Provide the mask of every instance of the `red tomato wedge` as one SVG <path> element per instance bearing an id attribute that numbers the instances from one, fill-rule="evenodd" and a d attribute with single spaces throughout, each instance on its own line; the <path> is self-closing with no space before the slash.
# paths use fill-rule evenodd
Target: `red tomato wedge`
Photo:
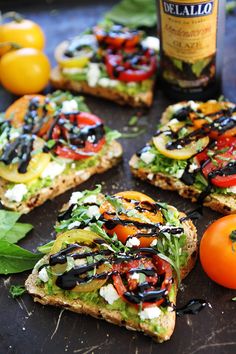
<path id="1" fill-rule="evenodd" d="M 124 82 L 137 82 L 145 80 L 149 78 L 154 74 L 156 70 L 157 64 L 156 56 L 151 54 L 151 50 L 147 50 L 145 54 L 141 55 L 133 53 L 133 59 L 127 59 L 124 55 L 120 54 L 108 54 L 105 59 L 106 66 L 109 77 L 113 79 L 117 79 Z M 134 62 L 134 57 L 136 61 Z"/>
<path id="2" fill-rule="evenodd" d="M 212 149 L 206 149 L 202 152 L 196 156 L 196 160 L 202 167 L 202 172 L 205 177 L 210 180 L 212 184 L 220 188 L 226 188 L 231 187 L 236 185 L 236 166 L 234 165 L 236 161 L 236 137 L 220 137 L 215 143 Z"/>
<path id="3" fill-rule="evenodd" d="M 133 279 L 131 270 L 135 270 L 137 268 L 141 268 L 145 270 L 154 270 L 154 275 L 145 275 L 145 278 L 144 282 L 148 284 L 144 294 L 148 294 L 148 291 L 160 291 L 160 297 L 156 296 L 158 297 L 154 300 L 146 301 L 145 300 L 141 302 L 142 308 L 154 306 L 160 306 L 165 300 L 165 296 L 170 290 L 172 282 L 172 273 L 171 266 L 165 261 L 156 255 L 154 255 L 150 258 L 146 258 L 144 254 L 144 258 L 138 260 L 134 260 L 127 262 L 118 263 L 113 265 L 113 271 L 117 271 L 119 273 L 112 276 L 114 285 L 118 293 L 123 299 L 125 301 L 133 305 L 138 308 L 139 304 L 135 302 L 135 297 L 139 295 L 139 282 L 137 279 Z M 127 295 L 127 293 L 131 293 L 134 298 L 133 302 Z M 162 285 L 158 284 L 161 277 L 161 284 Z"/>
<path id="4" fill-rule="evenodd" d="M 86 112 L 80 112 L 75 114 L 65 115 L 61 114 L 61 119 L 63 122 L 63 124 L 59 124 L 60 122 L 53 128 L 52 138 L 57 141 L 61 139 L 69 144 L 58 143 L 55 149 L 55 153 L 61 157 L 76 160 L 84 159 L 92 156 L 101 150 L 105 142 L 105 137 L 103 136 L 97 141 L 93 142 L 86 139 L 86 132 L 88 127 L 95 127 L 103 123 L 100 118 L 90 113 Z M 67 126 L 67 121 L 75 131 L 69 131 Z M 76 128 L 80 128 L 80 131 L 77 131 Z"/>
<path id="5" fill-rule="evenodd" d="M 136 30 L 130 30 L 120 25 L 114 25 L 108 30 L 110 31 L 106 31 L 102 28 L 98 26 L 94 27 L 94 33 L 98 41 L 102 44 L 106 44 L 108 47 L 117 49 L 132 48 L 136 46 L 139 43 L 140 39 L 140 34 L 141 33 Z"/>

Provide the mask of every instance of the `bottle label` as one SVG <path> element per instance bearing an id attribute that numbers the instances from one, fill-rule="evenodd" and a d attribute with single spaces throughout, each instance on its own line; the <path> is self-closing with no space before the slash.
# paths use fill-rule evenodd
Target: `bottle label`
<path id="1" fill-rule="evenodd" d="M 218 0 L 207 1 L 185 0 L 184 2 L 180 0 L 175 0 L 171 1 L 167 0 L 160 0 L 161 27 L 162 33 L 162 49 L 165 55 L 185 62 L 192 63 L 214 55 L 216 51 L 216 38 L 217 24 Z"/>

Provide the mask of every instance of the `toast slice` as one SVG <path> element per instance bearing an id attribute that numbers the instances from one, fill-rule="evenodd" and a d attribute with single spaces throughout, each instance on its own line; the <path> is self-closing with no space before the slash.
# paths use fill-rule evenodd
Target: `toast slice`
<path id="1" fill-rule="evenodd" d="M 150 107 L 153 101 L 153 90 L 155 81 L 150 82 L 148 90 L 145 92 L 140 92 L 134 95 L 131 95 L 126 92 L 119 91 L 114 88 L 104 87 L 98 85 L 94 87 L 90 86 L 87 81 L 78 81 L 70 79 L 62 74 L 61 70 L 59 66 L 52 68 L 50 76 L 50 82 L 53 87 L 57 89 L 68 90 L 75 92 L 87 94 L 106 99 L 110 100 L 118 104 L 123 105 L 129 105 L 135 107 L 141 107 L 145 106 Z"/>
<path id="2" fill-rule="evenodd" d="M 106 21 L 69 40 L 65 40 L 58 45 L 55 50 L 55 58 L 58 65 L 51 71 L 50 80 L 53 87 L 60 89 L 66 89 L 81 93 L 85 93 L 110 100 L 122 105 L 126 104 L 134 107 L 151 106 L 153 99 L 153 93 L 157 63 L 157 55 L 159 48 L 159 40 L 155 37 L 148 37 L 141 31 L 132 29 Z"/>
<path id="3" fill-rule="evenodd" d="M 121 202 L 130 210 L 131 205 L 127 206 L 127 197 L 130 192 L 123 192 L 111 197 L 102 195 L 100 190 L 96 190 L 96 199 L 91 191 L 79 195 L 80 200 L 76 202 L 77 194 L 73 194 L 69 204 L 64 207 L 63 211 L 59 216 L 59 221 L 56 226 L 57 238 L 49 254 L 40 261 L 26 281 L 26 289 L 33 297 L 35 301 L 45 305 L 51 305 L 61 307 L 77 313 L 90 315 L 129 329 L 140 331 L 149 336 L 160 343 L 169 339 L 174 331 L 176 317 L 175 308 L 177 292 L 177 274 L 173 268 L 168 281 L 165 276 L 165 284 L 169 282 L 168 295 L 165 291 L 165 301 L 157 306 L 155 302 L 149 304 L 149 310 L 139 309 L 136 305 L 124 300 L 124 296 L 120 295 L 118 286 L 112 275 L 97 289 L 88 289 L 83 292 L 75 292 L 76 287 L 66 291 L 55 285 L 55 280 L 50 280 L 42 269 L 46 269 L 47 274 L 51 274 L 48 266 L 54 254 L 59 255 L 62 243 L 75 244 L 75 240 L 87 240 L 92 238 L 106 249 L 111 250 L 112 256 L 108 255 L 109 261 L 115 268 L 118 257 L 125 259 L 127 255 L 132 258 L 135 251 L 136 257 L 142 257 L 142 265 L 154 258 L 149 254 L 160 254 L 161 250 L 154 241 L 153 245 L 140 250 L 135 246 L 128 243 L 127 239 L 124 245 L 105 230 L 102 225 L 105 207 L 109 210 L 119 208 Z M 186 218 L 184 213 L 180 213 L 173 207 L 158 203 L 164 218 L 162 226 L 166 224 L 171 228 L 181 227 L 183 234 L 176 239 L 181 257 L 181 266 L 178 270 L 181 280 L 185 277 L 194 266 L 197 254 L 197 233 L 192 221 Z M 80 218 L 80 210 L 84 212 L 84 208 L 91 208 L 100 204 L 100 213 L 87 221 L 83 216 L 85 230 L 77 229 Z M 150 207 L 150 198 L 147 196 L 147 205 L 143 193 L 132 194 L 132 202 L 136 201 L 135 206 Z M 161 255 L 168 261 L 170 255 L 167 250 Z M 138 216 L 141 217 L 141 213 L 147 217 L 148 212 L 143 209 Z M 121 263 L 129 268 L 129 259 Z M 103 242 L 98 242 L 97 238 L 102 238 Z M 162 238 L 164 235 L 159 235 L 160 243 Z M 157 205 L 153 200 L 152 205 Z M 134 220 L 130 216 L 128 220 Z M 152 235 L 152 241 L 156 238 Z M 138 267 L 136 262 L 136 273 Z M 137 214 L 134 221 L 137 221 Z M 115 269 L 111 268 L 109 272 Z M 142 238 L 140 238 L 142 246 Z"/>
<path id="4" fill-rule="evenodd" d="M 64 192 L 81 184 L 95 174 L 104 172 L 116 165 L 121 160 L 122 152 L 122 147 L 115 139 L 120 136 L 119 132 L 106 129 L 102 120 L 89 112 L 81 96 L 74 96 L 68 92 L 57 91 L 46 96 L 38 95 L 24 96 L 12 104 L 7 110 L 4 117 L 0 122 L 0 136 L 2 144 L 0 148 L 0 200 L 4 207 L 23 213 L 27 213 L 36 207 Z"/>
<path id="5" fill-rule="evenodd" d="M 218 187 L 207 179 L 203 172 L 202 168 L 194 156 L 183 160 L 179 160 L 165 156 L 156 147 L 154 143 L 155 137 L 143 148 L 152 153 L 154 158 L 151 162 L 139 154 L 133 155 L 129 163 L 133 175 L 154 185 L 162 189 L 176 191 L 183 197 L 189 199 L 193 202 L 198 202 L 222 214 L 230 214 L 236 212 L 236 202 L 235 187 L 232 186 L 223 188 Z M 190 102 L 182 102 L 169 106 L 162 115 L 160 131 L 168 130 L 171 124 L 180 124 L 182 123 L 191 125 L 191 116 L 193 121 L 196 114 L 200 114 L 196 120 L 198 127 L 197 129 L 201 129 L 200 124 L 214 124 L 214 119 L 228 119 L 232 120 L 233 127 L 236 115 L 235 104 L 228 102 L 220 102 L 211 100 L 205 103 L 189 101 Z M 218 162 L 220 161 L 233 162 L 235 160 L 234 155 L 224 155 L 231 148 L 224 145 L 224 148 L 210 150 L 216 160 L 213 164 L 217 167 L 217 160 L 221 170 L 224 166 Z M 220 139 L 227 141 L 227 137 L 217 137 L 211 138 L 211 132 L 208 131 L 206 135 L 210 137 L 207 147 L 203 147 L 203 151 L 208 151 L 215 143 L 215 138 L 217 142 Z M 186 170 L 188 175 L 193 175 L 193 183 L 188 183 L 183 177 Z M 228 145 L 234 145 L 232 141 L 236 138 L 231 137 Z M 228 130 L 230 134 L 234 135 L 232 127 Z M 209 162 L 205 160 L 205 165 Z M 206 190 L 210 187 L 210 192 Z M 205 123 L 204 119 L 209 121 Z M 218 150 L 220 155 L 218 156 Z"/>

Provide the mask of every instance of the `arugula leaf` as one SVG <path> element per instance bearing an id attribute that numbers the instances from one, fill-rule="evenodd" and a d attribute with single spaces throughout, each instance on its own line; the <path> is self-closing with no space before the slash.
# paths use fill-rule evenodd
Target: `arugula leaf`
<path id="1" fill-rule="evenodd" d="M 28 270 L 32 269 L 39 259 L 41 259 L 43 255 L 41 254 L 35 254 L 14 244 L 12 244 L 4 240 L 0 240 L 0 274 L 5 274 L 19 273 Z"/>
<path id="2" fill-rule="evenodd" d="M 142 27 L 140 26 L 153 27 L 157 22 L 155 0 L 123 0 L 116 5 L 105 15 L 105 19 L 107 19 L 127 26 L 132 27 Z"/>
<path id="3" fill-rule="evenodd" d="M 24 285 L 12 285 L 9 290 L 10 294 L 13 298 L 18 297 L 25 293 L 26 291 L 26 289 Z"/>
<path id="4" fill-rule="evenodd" d="M 123 204 L 122 203 L 120 199 L 115 197 L 116 196 L 112 196 L 106 195 L 105 197 L 108 202 L 115 208 L 116 212 L 123 212 L 124 210 Z"/>
<path id="5" fill-rule="evenodd" d="M 41 246 L 37 247 L 37 249 L 40 253 L 47 254 L 51 251 L 52 246 L 53 246 L 55 241 L 53 240 Z"/>

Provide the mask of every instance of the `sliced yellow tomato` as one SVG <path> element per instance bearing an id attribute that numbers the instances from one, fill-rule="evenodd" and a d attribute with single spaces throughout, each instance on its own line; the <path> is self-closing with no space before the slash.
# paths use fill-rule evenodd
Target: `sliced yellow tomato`
<path id="1" fill-rule="evenodd" d="M 68 41 L 64 41 L 56 47 L 55 52 L 55 58 L 58 64 L 63 68 L 82 68 L 87 65 L 87 64 L 89 60 L 89 56 L 83 55 L 85 56 L 82 55 L 70 58 L 65 56 L 64 53 L 68 45 Z"/>
<path id="2" fill-rule="evenodd" d="M 198 142 L 194 141 L 180 149 L 172 149 L 174 150 L 167 149 L 167 145 L 171 140 L 171 139 L 164 131 L 163 133 L 155 137 L 153 137 L 153 142 L 158 151 L 168 158 L 179 160 L 185 160 L 193 156 L 199 152 L 199 147 L 200 145 L 202 151 L 208 144 L 209 142 L 209 137 L 207 136 L 201 138 L 197 141 Z"/>
<path id="3" fill-rule="evenodd" d="M 50 256 L 58 252 L 62 249 L 65 244 L 72 244 L 76 243 L 81 246 L 96 247 L 96 243 L 95 240 L 104 240 L 99 236 L 93 232 L 86 230 L 74 229 L 76 230 L 70 230 L 58 236 L 50 252 Z M 106 282 L 108 278 L 103 278 L 105 279 L 93 280 L 86 283 L 77 285 L 71 290 L 74 292 L 87 292 L 96 290 L 102 287 Z M 54 275 L 62 274 L 66 271 L 67 263 L 63 264 L 57 264 L 51 267 Z M 108 264 L 102 264 L 96 268 L 96 274 L 100 274 L 109 270 L 111 266 Z M 79 250 L 81 254 L 81 247 Z"/>
<path id="4" fill-rule="evenodd" d="M 50 161 L 50 155 L 45 153 L 40 153 L 34 156 L 33 156 L 28 166 L 27 171 L 26 173 L 19 173 L 18 170 L 18 166 L 20 166 L 16 163 L 14 164 L 6 165 L 1 162 L 0 165 L 0 177 L 4 178 L 5 180 L 10 181 L 16 183 L 24 183 L 30 181 L 35 178 L 40 176 L 43 171 L 47 166 Z"/>

